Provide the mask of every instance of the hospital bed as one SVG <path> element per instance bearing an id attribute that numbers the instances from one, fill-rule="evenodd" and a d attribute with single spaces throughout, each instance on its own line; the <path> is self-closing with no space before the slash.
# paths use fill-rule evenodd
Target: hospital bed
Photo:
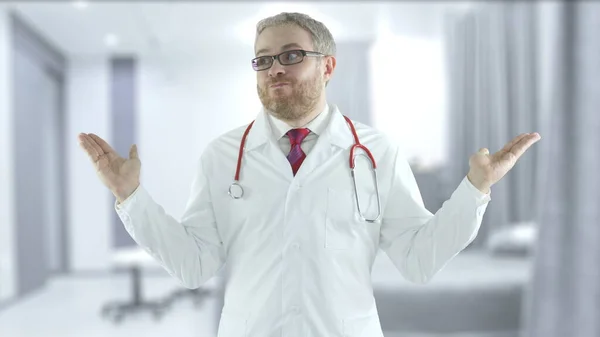
<path id="1" fill-rule="evenodd" d="M 530 277 L 531 256 L 527 254 L 515 254 L 515 244 L 510 238 L 503 243 L 500 239 L 496 247 L 478 250 L 465 250 L 448 263 L 428 284 L 422 285 L 410 283 L 404 279 L 388 257 L 382 252 L 377 256 L 372 273 L 372 281 L 382 327 L 386 337 L 445 337 L 449 336 L 472 337 L 516 337 L 520 335 L 524 298 Z M 507 247 L 507 242 L 514 245 L 502 252 L 502 247 Z"/>

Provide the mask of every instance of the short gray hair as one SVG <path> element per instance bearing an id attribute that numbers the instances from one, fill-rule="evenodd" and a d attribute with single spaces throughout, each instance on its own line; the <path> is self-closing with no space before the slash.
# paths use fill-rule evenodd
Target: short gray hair
<path id="1" fill-rule="evenodd" d="M 256 29 L 256 39 L 266 28 L 290 25 L 296 25 L 311 33 L 314 51 L 327 55 L 335 56 L 336 52 L 336 45 L 333 37 L 328 28 L 321 22 L 314 19 L 308 15 L 300 13 L 293 13 L 285 12 L 263 19 L 258 22 Z"/>

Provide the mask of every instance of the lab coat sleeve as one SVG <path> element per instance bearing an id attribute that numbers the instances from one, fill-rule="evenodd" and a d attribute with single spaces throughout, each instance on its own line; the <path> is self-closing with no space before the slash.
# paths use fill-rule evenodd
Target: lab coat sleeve
<path id="1" fill-rule="evenodd" d="M 165 270 L 179 281 L 184 286 L 188 288 L 197 288 L 213 276 L 224 264 L 225 256 L 221 240 L 217 228 L 207 178 L 202 167 L 202 162 L 200 159 L 197 171 L 192 183 L 190 195 L 181 221 L 178 221 L 164 211 L 162 206 L 156 203 L 145 188 L 141 184 L 132 195 L 121 203 L 115 202 L 115 209 L 125 228 L 132 238 L 162 265 Z"/>
<path id="2" fill-rule="evenodd" d="M 482 219 L 488 204 L 491 199 L 489 194 L 484 194 L 471 184 L 466 175 L 452 195 L 434 215 L 425 208 L 415 177 L 407 161 L 400 155 L 400 151 L 396 150 L 394 165 L 394 170 L 389 197 L 383 215 L 380 236 L 380 247 L 386 253 L 405 279 L 415 283 L 426 283 L 454 257 L 474 240 L 480 227 Z"/>

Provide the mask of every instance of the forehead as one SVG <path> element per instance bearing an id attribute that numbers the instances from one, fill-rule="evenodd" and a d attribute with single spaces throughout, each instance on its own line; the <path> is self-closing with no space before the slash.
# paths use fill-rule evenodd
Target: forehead
<path id="1" fill-rule="evenodd" d="M 279 52 L 286 49 L 300 49 L 311 50 L 313 49 L 311 36 L 309 32 L 295 25 L 283 25 L 285 26 L 270 27 L 264 30 L 256 39 L 255 50 L 256 55 L 261 54 L 270 54 Z"/>

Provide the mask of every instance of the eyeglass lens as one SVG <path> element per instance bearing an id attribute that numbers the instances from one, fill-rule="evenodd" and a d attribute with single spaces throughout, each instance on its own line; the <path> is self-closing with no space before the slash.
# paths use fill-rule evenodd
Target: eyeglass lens
<path id="1" fill-rule="evenodd" d="M 298 63 L 302 61 L 304 54 L 300 51 L 295 50 L 291 51 L 287 51 L 280 54 L 276 56 L 282 65 L 289 65 Z M 260 70 L 267 69 L 271 67 L 274 60 L 272 56 L 265 56 L 261 57 L 258 57 L 252 60 L 252 65 L 255 70 Z"/>

